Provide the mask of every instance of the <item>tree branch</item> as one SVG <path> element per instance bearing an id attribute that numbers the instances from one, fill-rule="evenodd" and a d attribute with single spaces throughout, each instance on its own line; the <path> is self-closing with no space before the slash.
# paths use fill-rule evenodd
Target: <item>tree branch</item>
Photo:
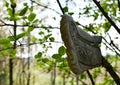
<path id="1" fill-rule="evenodd" d="M 62 8 L 61 4 L 60 4 L 59 0 L 57 0 L 57 2 L 63 14 L 65 14 L 63 9 Z"/>
<path id="2" fill-rule="evenodd" d="M 15 26 L 20 27 L 26 27 L 30 26 L 28 27 L 40 28 L 48 28 L 55 29 L 59 29 L 59 27 L 53 27 L 49 26 L 47 27 L 39 26 L 35 26 L 23 25 L 19 25 L 19 24 Z M 6 24 L 8 23 L 1 25 L 0 26 L 9 26 L 13 27 L 15 25 L 11 24 Z"/>
<path id="3" fill-rule="evenodd" d="M 120 0 L 116 0 L 118 1 L 119 12 L 120 10 Z"/>
<path id="4" fill-rule="evenodd" d="M 96 0 L 93 0 L 93 1 L 97 6 L 102 13 L 111 24 L 116 30 L 120 35 L 120 29 L 118 27 L 112 20 L 104 10 L 101 6 L 100 4 L 101 3 Z"/>
<path id="5" fill-rule="evenodd" d="M 104 37 L 102 37 L 104 40 L 109 46 L 107 46 L 104 42 L 104 45 L 112 51 L 115 52 L 119 57 L 120 55 L 120 53 L 116 52 L 119 51 L 120 52 L 119 48 L 114 44 L 113 39 L 112 41 L 110 36 L 109 35 L 110 40 L 110 44 Z M 109 47 L 110 45 L 111 47 L 112 48 Z"/>
<path id="6" fill-rule="evenodd" d="M 61 15 L 59 12 L 54 9 L 50 8 L 47 6 L 42 5 L 39 3 L 33 0 L 31 0 L 33 4 L 34 3 L 37 4 L 37 5 L 51 10 L 55 12 L 60 15 Z"/>
<path id="7" fill-rule="evenodd" d="M 109 32 L 108 34 L 110 41 L 110 46 L 116 48 L 116 51 L 117 49 L 120 53 L 120 49 L 115 45 L 113 39 L 112 41 L 110 34 L 109 36 Z"/>
<path id="8" fill-rule="evenodd" d="M 103 57 L 102 62 L 102 66 L 106 68 L 106 69 L 112 77 L 116 83 L 118 85 L 120 85 L 120 79 L 118 75 L 117 75 L 113 69 L 113 68 L 109 62 Z"/>
<path id="9" fill-rule="evenodd" d="M 90 72 L 87 70 L 87 73 L 91 81 L 92 85 L 95 85 L 95 83 Z"/>
<path id="10" fill-rule="evenodd" d="M 63 45 L 63 42 L 57 41 L 52 42 L 48 41 L 44 41 L 46 42 L 39 42 L 33 43 L 29 43 L 30 46 L 33 45 L 46 43 L 48 42 L 53 43 L 62 43 Z M 7 47 L 7 48 L 0 49 L 0 52 L 6 50 L 15 48 L 12 46 L 11 47 Z M 20 43 L 20 45 L 16 45 L 16 49 L 17 47 L 28 46 L 28 44 L 26 44 Z"/>

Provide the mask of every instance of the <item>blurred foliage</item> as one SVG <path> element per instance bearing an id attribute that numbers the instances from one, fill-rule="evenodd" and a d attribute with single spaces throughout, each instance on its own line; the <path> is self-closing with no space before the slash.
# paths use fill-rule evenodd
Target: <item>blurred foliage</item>
<path id="1" fill-rule="evenodd" d="M 45 85 L 43 84 L 48 85 L 54 85 L 50 82 L 55 81 L 56 81 L 56 85 L 72 85 L 76 84 L 77 78 L 76 80 L 76 75 L 71 72 L 68 65 L 67 60 L 66 49 L 62 43 L 60 43 L 60 45 L 56 53 L 54 53 L 52 49 L 54 46 L 51 44 L 56 43 L 57 43 L 56 38 L 61 36 L 55 35 L 57 36 L 53 36 L 53 32 L 55 29 L 60 27 L 55 27 L 53 26 L 57 24 L 59 26 L 59 21 L 58 21 L 61 15 L 56 15 L 59 14 L 58 9 L 55 7 L 51 6 L 50 1 L 44 0 L 47 2 L 43 3 L 45 1 L 39 0 L 29 0 L 32 2 L 29 2 L 21 0 L 9 0 L 11 1 L 3 0 L 0 3 L 1 4 L 2 2 L 2 6 L 0 10 L 1 19 L 0 20 L 0 75 L 0 85 L 8 85 L 9 74 L 8 67 L 8 62 L 9 58 L 13 58 L 14 68 L 13 66 L 14 75 L 13 73 L 14 79 L 14 84 L 17 85 L 26 85 L 27 83 L 28 75 L 30 71 L 31 75 L 30 82 L 34 85 L 40 85 L 38 84 Z M 98 8 L 93 2 L 92 0 L 81 0 L 81 3 L 85 5 L 82 6 L 81 4 L 76 4 L 78 3 L 74 0 L 64 0 L 66 1 L 61 1 L 62 6 L 65 13 L 77 18 L 76 23 L 76 25 L 84 29 L 85 31 L 90 33 L 94 35 L 95 34 L 103 36 L 105 38 L 107 38 L 109 31 L 113 28 L 111 24 L 109 22 L 103 15 Z M 103 8 L 113 21 L 119 25 L 120 19 L 120 14 L 118 6 L 117 0 L 100 0 L 100 3 Z M 105 69 L 101 67 L 97 67 L 99 68 L 91 69 L 90 71 L 94 80 L 96 85 L 115 85 L 115 83 L 108 73 L 107 73 Z M 105 57 L 111 64 L 118 75 L 119 75 L 120 69 L 120 58 L 118 54 L 110 55 L 109 51 Z M 112 41 L 120 39 L 118 34 L 117 39 L 111 39 L 112 35 L 111 33 L 108 42 L 102 42 L 105 43 L 104 47 L 106 47 L 106 50 L 114 48 L 112 52 L 116 53 L 116 52 L 120 53 L 119 47 L 119 43 L 117 42 L 113 43 L 116 45 L 111 44 Z M 88 75 L 84 72 L 79 75 L 79 80 L 78 80 L 80 85 L 91 85 Z M 12 23 L 15 21 L 17 22 L 17 32 L 16 36 L 14 36 L 14 32 L 12 28 L 15 24 Z M 30 68 L 28 68 L 28 57 L 30 57 Z M 16 42 L 16 49 L 13 49 L 13 46 L 15 40 Z M 48 54 L 49 49 L 52 54 L 53 55 L 48 55 Z M 28 53 L 28 48 L 30 48 L 30 53 Z M 27 54 L 31 56 L 27 56 L 24 54 Z M 46 74 L 45 75 L 44 78 L 42 74 Z M 13 14 L 13 11 L 15 11 L 15 14 Z M 42 76 L 40 80 L 39 76 Z M 44 84 L 42 80 L 42 78 L 44 80 Z M 50 80 L 49 82 L 47 81 L 46 83 L 46 80 Z M 58 6 L 56 2 L 54 3 Z M 49 14 L 44 14 L 47 12 Z M 50 12 L 52 12 L 52 16 L 51 14 Z M 50 16 L 51 18 L 48 17 Z"/>

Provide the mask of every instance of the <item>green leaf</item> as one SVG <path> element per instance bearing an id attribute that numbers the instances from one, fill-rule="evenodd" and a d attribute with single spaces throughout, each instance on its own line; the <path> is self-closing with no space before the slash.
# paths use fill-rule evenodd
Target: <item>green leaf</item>
<path id="1" fill-rule="evenodd" d="M 94 12 L 94 16 L 93 14 L 94 20 L 98 19 L 99 14 L 97 13 L 99 12 Z"/>
<path id="2" fill-rule="evenodd" d="M 38 23 L 39 21 L 39 19 L 36 19 L 32 22 L 34 23 Z"/>
<path id="3" fill-rule="evenodd" d="M 10 40 L 8 39 L 0 39 L 0 44 L 9 44 L 10 42 Z"/>
<path id="4" fill-rule="evenodd" d="M 16 37 L 17 40 L 25 36 L 25 31 L 24 33 L 18 34 Z"/>
<path id="5" fill-rule="evenodd" d="M 39 35 L 41 35 L 45 34 L 42 30 L 41 32 L 40 30 Z"/>
<path id="6" fill-rule="evenodd" d="M 10 8 L 7 9 L 8 15 L 13 16 L 12 9 Z"/>
<path id="7" fill-rule="evenodd" d="M 25 7 L 20 11 L 19 15 L 21 16 L 25 15 L 26 11 L 27 13 L 28 7 L 27 5 L 26 7 Z"/>
<path id="8" fill-rule="evenodd" d="M 80 25 L 80 24 L 77 20 L 75 23 L 76 25 Z"/>
<path id="9" fill-rule="evenodd" d="M 28 4 L 26 3 L 22 4 L 25 6 L 28 6 Z"/>
<path id="10" fill-rule="evenodd" d="M 66 50 L 64 46 L 61 46 L 58 50 L 59 55 L 62 56 L 66 53 Z"/>
<path id="11" fill-rule="evenodd" d="M 9 37 L 10 41 L 15 41 L 15 40 L 14 36 L 9 36 L 8 39 Z"/>
<path id="12" fill-rule="evenodd" d="M 36 57 L 34 58 L 41 58 L 42 56 L 42 52 L 40 52 L 34 56 Z"/>
<path id="13" fill-rule="evenodd" d="M 13 1 L 15 0 L 10 0 L 11 3 L 15 2 Z"/>
<path id="14" fill-rule="evenodd" d="M 19 39 L 25 36 L 25 33 L 20 33 L 22 34 L 18 34 L 15 38 L 15 36 L 11 36 L 7 37 L 11 40 L 9 41 L 14 41 Z"/>
<path id="15" fill-rule="evenodd" d="M 28 32 L 29 32 L 33 31 L 34 27 L 28 27 Z"/>
<path id="16" fill-rule="evenodd" d="M 33 10 L 33 6 L 30 8 L 29 9 L 32 13 Z"/>
<path id="17" fill-rule="evenodd" d="M 31 38 L 32 42 L 36 42 L 37 38 L 36 37 L 32 37 L 32 40 Z"/>
<path id="18" fill-rule="evenodd" d="M 54 37 L 51 37 L 48 39 L 52 42 L 54 42 L 55 38 L 54 40 Z"/>
<path id="19" fill-rule="evenodd" d="M 6 0 L 5 2 L 5 6 L 8 7 L 9 5 L 9 4 Z"/>
<path id="20" fill-rule="evenodd" d="M 111 26 L 111 25 L 107 20 L 103 25 L 104 31 L 105 33 L 108 32 Z"/>
<path id="21" fill-rule="evenodd" d="M 84 9 L 84 13 L 83 11 L 84 14 L 89 14 L 91 9 L 93 8 L 91 7 L 87 7 L 87 5 Z"/>
<path id="22" fill-rule="evenodd" d="M 74 14 L 74 12 L 70 12 L 67 14 L 72 15 Z"/>
<path id="23" fill-rule="evenodd" d="M 86 78 L 86 74 L 85 73 L 81 73 L 83 74 L 80 74 L 80 78 L 82 79 L 85 79 Z"/>
<path id="24" fill-rule="evenodd" d="M 54 59 L 59 59 L 60 57 L 60 55 L 58 54 L 53 54 L 52 57 Z"/>
<path id="25" fill-rule="evenodd" d="M 16 8 L 16 3 L 14 1 L 11 5 L 11 8 Z"/>
<path id="26" fill-rule="evenodd" d="M 64 58 L 61 58 L 63 57 L 58 54 L 53 54 L 52 57 L 54 59 L 58 62 L 63 62 L 64 60 Z"/>
<path id="27" fill-rule="evenodd" d="M 29 13 L 28 19 L 29 21 L 33 21 L 35 19 L 36 15 L 35 13 L 31 13 L 30 15 Z"/>
<path id="28" fill-rule="evenodd" d="M 64 12 L 68 12 L 68 7 L 64 7 L 63 10 Z"/>
<path id="29" fill-rule="evenodd" d="M 44 58 L 43 57 L 42 62 L 47 63 L 49 61 L 48 58 Z"/>
<path id="30" fill-rule="evenodd" d="M 44 38 L 45 40 L 49 39 L 52 35 L 53 34 L 47 34 Z"/>
<path id="31" fill-rule="evenodd" d="M 16 13 L 13 18 L 14 21 L 20 20 L 21 18 L 20 19 L 19 14 Z"/>

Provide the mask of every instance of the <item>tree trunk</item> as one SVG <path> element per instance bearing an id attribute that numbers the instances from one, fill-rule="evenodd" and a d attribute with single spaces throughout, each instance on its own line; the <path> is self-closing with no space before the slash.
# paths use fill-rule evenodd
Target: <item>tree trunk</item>
<path id="1" fill-rule="evenodd" d="M 13 85 L 13 63 L 11 57 L 9 60 L 9 83 L 10 81 L 9 85 Z"/>

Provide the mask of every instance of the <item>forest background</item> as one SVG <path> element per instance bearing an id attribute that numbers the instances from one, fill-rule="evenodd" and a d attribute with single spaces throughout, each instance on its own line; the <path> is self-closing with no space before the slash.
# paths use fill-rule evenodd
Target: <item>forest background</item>
<path id="1" fill-rule="evenodd" d="M 56 0 L 1 0 L 0 3 L 0 85 L 116 85 L 113 79 L 106 70 L 106 69 L 101 66 L 90 70 L 90 75 L 87 74 L 86 72 L 82 73 L 78 76 L 72 73 L 69 68 L 66 58 L 67 57 L 66 53 L 66 49 L 61 39 L 60 29 L 60 22 L 62 13 L 58 4 Z M 79 27 L 92 35 L 99 35 L 103 37 L 103 39 L 100 47 L 102 54 L 107 61 L 112 65 L 114 70 L 119 77 L 120 74 L 120 44 L 119 46 L 120 39 L 119 34 L 120 36 L 120 28 L 119 30 L 120 22 L 120 4 L 119 0 L 99 0 L 101 1 L 93 0 L 59 0 L 62 6 L 65 13 L 71 15 L 74 19 Z M 91 81 L 90 76 L 91 75 L 94 81 Z"/>

